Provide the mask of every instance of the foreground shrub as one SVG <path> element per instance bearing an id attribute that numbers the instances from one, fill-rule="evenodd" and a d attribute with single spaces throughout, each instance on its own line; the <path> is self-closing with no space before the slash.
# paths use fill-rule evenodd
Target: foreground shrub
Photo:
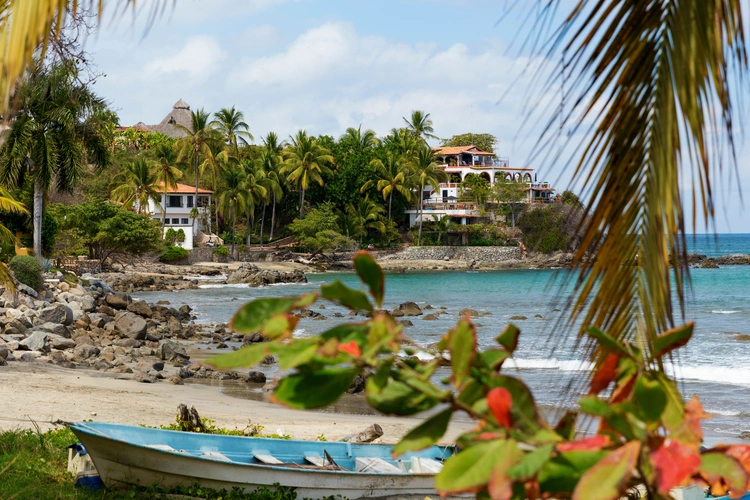
<path id="1" fill-rule="evenodd" d="M 214 254 L 218 256 L 225 256 L 229 255 L 229 251 L 226 246 L 221 245 L 214 250 Z"/>
<path id="2" fill-rule="evenodd" d="M 185 249 L 181 247 L 177 246 L 168 246 L 160 253 L 159 260 L 162 262 L 171 262 L 183 260 L 187 259 L 189 256 L 189 252 Z"/>
<path id="3" fill-rule="evenodd" d="M 34 256 L 15 256 L 10 261 L 9 266 L 17 280 L 35 290 L 40 290 L 42 287 L 42 274 L 43 270 L 41 265 Z"/>

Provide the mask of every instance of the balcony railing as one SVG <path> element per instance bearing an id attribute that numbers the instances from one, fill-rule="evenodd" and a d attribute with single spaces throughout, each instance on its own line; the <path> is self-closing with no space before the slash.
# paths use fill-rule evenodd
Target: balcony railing
<path id="1" fill-rule="evenodd" d="M 470 211 L 477 210 L 477 204 L 474 202 L 464 202 L 460 201 L 454 202 L 433 202 L 429 200 L 425 200 L 424 205 L 424 209 L 429 210 L 461 210 Z M 413 210 L 418 210 L 418 207 L 414 207 Z"/>

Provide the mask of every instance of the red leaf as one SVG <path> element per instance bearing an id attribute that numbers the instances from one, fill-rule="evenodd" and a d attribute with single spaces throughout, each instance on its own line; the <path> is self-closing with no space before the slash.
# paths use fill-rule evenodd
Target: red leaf
<path id="1" fill-rule="evenodd" d="M 702 427 L 700 421 L 712 417 L 708 414 L 706 414 L 698 398 L 694 396 L 692 399 L 685 404 L 684 420 L 672 434 L 673 439 L 678 440 L 684 443 L 700 443 L 702 440 Z"/>
<path id="2" fill-rule="evenodd" d="M 500 387 L 491 390 L 488 394 L 487 399 L 488 406 L 498 424 L 507 429 L 511 428 L 512 422 L 510 411 L 512 404 L 512 397 L 510 392 L 504 388 Z"/>
<path id="3" fill-rule="evenodd" d="M 658 449 L 651 454 L 650 459 L 656 470 L 657 476 L 657 486 L 660 493 L 667 494 L 669 490 L 682 484 L 700 470 L 701 461 L 698 450 L 694 447 L 677 442 L 667 438 Z"/>
<path id="4" fill-rule="evenodd" d="M 596 372 L 593 377 L 590 384 L 590 390 L 589 394 L 598 394 L 607 388 L 610 383 L 614 380 L 618 363 L 620 358 L 617 354 L 612 353 L 608 355 L 603 363 Z"/>
<path id="5" fill-rule="evenodd" d="M 356 341 L 351 341 L 345 344 L 340 344 L 338 347 L 338 351 L 347 353 L 354 357 L 361 357 L 361 351 Z"/>
<path id="6" fill-rule="evenodd" d="M 709 451 L 716 451 L 724 454 L 736 460 L 748 474 L 749 478 L 748 484 L 745 490 L 750 490 L 750 445 L 740 444 L 742 445 L 720 445 Z"/>
<path id="7" fill-rule="evenodd" d="M 497 433 L 493 432 L 483 432 L 474 438 L 474 441 L 489 440 L 502 438 L 503 436 Z"/>
<path id="8" fill-rule="evenodd" d="M 599 434 L 574 441 L 561 443 L 556 446 L 557 450 L 562 453 L 572 451 L 593 451 L 601 449 L 609 445 L 610 444 L 610 440 L 608 436 Z"/>

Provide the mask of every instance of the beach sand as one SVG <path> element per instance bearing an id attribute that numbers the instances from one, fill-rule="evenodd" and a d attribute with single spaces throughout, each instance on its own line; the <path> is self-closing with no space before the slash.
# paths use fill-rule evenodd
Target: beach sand
<path id="1" fill-rule="evenodd" d="M 14 362 L 0 369 L 0 382 L 3 388 L 0 409 L 0 430 L 20 428 L 34 428 L 33 420 L 43 429 L 49 429 L 56 420 L 70 421 L 91 420 L 137 425 L 142 424 L 151 426 L 166 425 L 173 422 L 178 404 L 194 405 L 201 416 L 214 420 L 216 426 L 244 429 L 250 422 L 264 426 L 264 433 L 288 434 L 294 439 L 313 439 L 323 434 L 330 440 L 360 431 L 375 422 L 383 428 L 384 434 L 378 442 L 395 443 L 407 432 L 421 423 L 421 418 L 402 418 L 377 415 L 348 414 L 295 410 L 264 402 L 227 396 L 217 387 L 199 384 L 174 385 L 166 381 L 153 384 L 144 384 L 113 374 L 84 370 L 72 370 L 44 364 Z M 471 422 L 452 423 L 442 443 L 451 443 L 461 433 L 472 427 Z"/>

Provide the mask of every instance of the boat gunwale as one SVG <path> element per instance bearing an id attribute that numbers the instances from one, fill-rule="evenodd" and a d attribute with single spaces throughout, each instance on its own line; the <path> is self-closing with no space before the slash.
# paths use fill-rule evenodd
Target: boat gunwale
<path id="1" fill-rule="evenodd" d="M 74 422 L 67 425 L 74 432 L 78 430 L 92 436 L 117 442 L 129 446 L 154 452 L 165 453 L 178 457 L 202 461 L 206 460 L 214 463 L 238 466 L 246 466 L 263 470 L 272 469 L 286 472 L 319 473 L 339 475 L 344 474 L 384 477 L 434 477 L 438 473 L 416 473 L 402 472 L 398 473 L 378 472 L 362 472 L 347 470 L 307 469 L 260 463 L 245 463 L 232 460 L 223 460 L 216 458 L 197 456 L 191 453 L 182 453 L 178 450 L 171 451 L 152 447 L 147 445 L 132 443 L 112 436 L 88 426 L 86 422 Z M 216 435 L 196 433 L 189 433 L 198 436 L 214 436 L 223 438 L 254 439 L 260 439 L 272 441 L 278 441 L 288 443 L 290 440 L 274 438 L 254 438 L 247 436 Z M 97 422 L 98 424 L 124 426 L 163 432 L 181 434 L 187 432 L 148 427 L 130 426 L 126 424 L 117 424 L 105 422 Z M 381 444 L 367 444 L 368 446 L 393 447 L 393 445 Z M 432 445 L 438 448 L 451 448 L 448 446 Z M 342 442 L 340 444 L 352 444 Z M 292 440 L 293 441 L 305 441 L 303 440 Z"/>

